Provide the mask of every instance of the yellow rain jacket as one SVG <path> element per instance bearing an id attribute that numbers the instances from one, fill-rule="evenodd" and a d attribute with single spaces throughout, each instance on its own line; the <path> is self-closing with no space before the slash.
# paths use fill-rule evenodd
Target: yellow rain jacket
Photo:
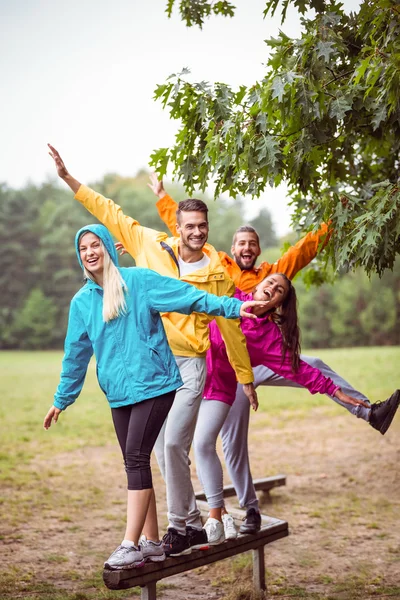
<path id="1" fill-rule="evenodd" d="M 92 214 L 120 241 L 135 260 L 137 266 L 153 269 L 162 275 L 180 279 L 195 286 L 200 289 L 218 296 L 232 296 L 235 291 L 235 285 L 224 270 L 217 252 L 211 245 L 205 244 L 203 251 L 210 259 L 210 265 L 180 278 L 177 262 L 179 241 L 179 237 L 170 237 L 165 233 L 141 226 L 136 220 L 124 214 L 120 206 L 82 184 L 75 197 Z M 204 356 L 210 345 L 208 323 L 214 318 L 202 313 L 194 313 L 187 315 L 176 313 L 162 313 L 162 319 L 171 349 L 175 356 L 195 357 Z M 239 320 L 231 320 L 215 317 L 226 346 L 229 360 L 236 374 L 237 379 L 241 384 L 254 382 L 254 378 L 244 336 L 241 330 Z"/>

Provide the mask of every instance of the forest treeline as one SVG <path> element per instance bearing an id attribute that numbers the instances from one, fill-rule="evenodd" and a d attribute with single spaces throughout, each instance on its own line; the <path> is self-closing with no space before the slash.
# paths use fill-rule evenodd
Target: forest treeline
<path id="1" fill-rule="evenodd" d="M 12 189 L 3 184 L 0 188 L 0 242 L 2 250 L 0 260 L 0 349 L 41 349 L 62 347 L 65 333 L 70 299 L 82 284 L 82 273 L 77 262 L 74 245 L 74 235 L 79 228 L 96 220 L 79 203 L 73 200 L 72 193 L 51 181 L 38 186 L 30 185 L 18 190 Z M 375 275 L 370 279 L 361 271 L 340 276 L 334 283 L 308 289 L 301 278 L 296 278 L 302 331 L 303 347 L 325 347 L 400 344 L 400 264 L 393 271 L 385 273 L 381 280 Z M 219 249 L 230 252 L 232 234 L 244 221 L 256 227 L 260 234 L 262 248 L 266 248 L 262 258 L 273 261 L 280 255 L 279 244 L 269 212 L 265 209 L 251 221 L 245 220 L 243 201 L 230 202 L 209 200 L 203 196 L 209 205 L 210 233 L 209 241 Z M 155 197 L 147 187 L 148 173 L 143 171 L 134 178 L 124 178 L 112 174 L 93 184 L 94 189 L 119 203 L 125 212 L 147 227 L 167 231 L 155 208 Z M 169 186 L 170 193 L 178 201 L 186 197 L 182 187 Z M 122 266 L 132 266 L 132 259 L 128 256 L 121 259 Z"/>

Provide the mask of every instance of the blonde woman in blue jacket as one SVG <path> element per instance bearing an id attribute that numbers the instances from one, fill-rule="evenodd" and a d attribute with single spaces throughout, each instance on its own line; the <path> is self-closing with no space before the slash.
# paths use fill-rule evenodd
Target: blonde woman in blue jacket
<path id="1" fill-rule="evenodd" d="M 94 224 L 84 227 L 77 233 L 75 242 L 78 260 L 84 272 L 86 283 L 72 299 L 60 381 L 51 407 L 44 420 L 44 428 L 48 429 L 58 418 L 59 414 L 75 401 L 81 392 L 91 356 L 96 356 L 98 382 L 110 405 L 116 433 L 123 455 L 128 481 L 127 522 L 124 539 L 105 563 L 105 568 L 120 569 L 142 566 L 146 560 L 157 561 L 166 559 L 159 539 L 155 500 L 150 464 L 150 457 L 155 441 L 172 405 L 176 390 L 183 384 L 178 369 L 167 341 L 159 312 L 203 313 L 230 318 L 253 316 L 245 311 L 259 302 L 242 302 L 234 298 L 213 296 L 179 280 L 161 276 L 146 268 L 118 268 L 118 258 L 111 235 L 103 225 Z"/>

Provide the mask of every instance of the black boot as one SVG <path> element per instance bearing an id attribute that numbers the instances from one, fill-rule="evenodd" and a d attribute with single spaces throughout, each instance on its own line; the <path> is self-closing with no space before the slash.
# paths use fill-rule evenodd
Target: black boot
<path id="1" fill-rule="evenodd" d="M 382 402 L 377 402 L 371 405 L 371 410 L 369 422 L 371 426 L 379 431 L 383 435 L 385 434 L 391 424 L 400 403 L 400 390 L 396 390 L 388 399 Z"/>
<path id="2" fill-rule="evenodd" d="M 255 508 L 251 508 L 247 510 L 246 516 L 243 520 L 243 524 L 240 527 L 239 532 L 244 533 L 255 534 L 260 530 L 261 526 L 261 514 Z"/>

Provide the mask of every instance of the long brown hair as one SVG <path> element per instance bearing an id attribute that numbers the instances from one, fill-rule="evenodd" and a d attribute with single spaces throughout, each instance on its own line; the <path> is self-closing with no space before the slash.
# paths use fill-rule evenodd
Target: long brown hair
<path id="1" fill-rule="evenodd" d="M 300 340 L 300 331 L 298 323 L 297 304 L 297 297 L 295 289 L 289 278 L 284 273 L 274 273 L 274 275 L 278 275 L 285 279 L 288 284 L 288 290 L 282 305 L 271 313 L 271 318 L 280 328 L 282 335 L 282 362 L 287 353 L 290 353 L 292 371 L 297 372 L 299 368 L 301 347 Z"/>

